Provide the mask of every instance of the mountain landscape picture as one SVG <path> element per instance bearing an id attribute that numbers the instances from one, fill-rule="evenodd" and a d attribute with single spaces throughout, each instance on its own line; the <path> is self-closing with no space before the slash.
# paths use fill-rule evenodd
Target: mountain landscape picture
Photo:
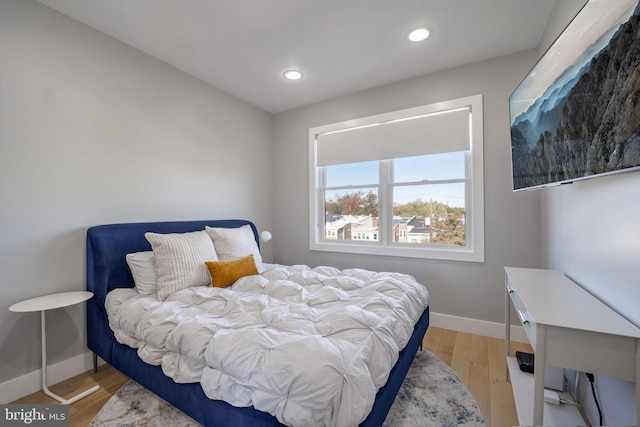
<path id="1" fill-rule="evenodd" d="M 519 190 L 582 179 L 604 174 L 640 169 L 640 7 L 638 0 L 590 0 L 540 60 L 510 97 L 513 190 Z"/>

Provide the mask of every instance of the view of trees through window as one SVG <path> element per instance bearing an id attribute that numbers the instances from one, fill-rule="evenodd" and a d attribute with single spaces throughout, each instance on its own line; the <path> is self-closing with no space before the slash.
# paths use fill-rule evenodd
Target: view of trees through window
<path id="1" fill-rule="evenodd" d="M 434 200 L 434 198 L 419 198 L 406 202 L 393 204 L 393 241 L 397 243 L 406 243 L 452 245 L 464 246 L 466 241 L 465 208 L 461 207 L 451 206 L 446 202 Z M 356 190 L 330 194 L 325 197 L 325 204 L 326 222 L 325 226 L 327 239 L 379 241 L 380 237 L 378 230 L 379 226 L 378 197 L 374 190 Z"/>
<path id="2" fill-rule="evenodd" d="M 378 217 L 378 196 L 372 191 L 365 193 L 361 191 L 351 193 L 348 192 L 340 196 L 335 197 L 335 200 L 330 200 L 326 202 L 326 208 L 327 214 L 365 216 Z"/>

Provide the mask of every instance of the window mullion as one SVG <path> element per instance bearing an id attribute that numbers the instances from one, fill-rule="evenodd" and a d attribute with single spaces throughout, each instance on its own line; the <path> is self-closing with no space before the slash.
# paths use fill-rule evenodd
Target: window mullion
<path id="1" fill-rule="evenodd" d="M 393 166 L 393 160 L 380 160 L 379 194 L 379 236 L 383 245 L 389 245 L 393 240 L 393 205 L 392 188 Z"/>
<path id="2" fill-rule="evenodd" d="M 465 218 L 466 240 L 466 247 L 473 247 L 474 242 L 473 241 L 473 206 L 472 199 L 473 185 L 471 185 L 472 169 L 472 158 L 471 149 L 465 153 Z"/>
<path id="3" fill-rule="evenodd" d="M 318 221 L 317 226 L 318 234 L 319 238 L 323 239 L 326 238 L 326 208 L 325 204 L 326 180 L 326 167 L 318 167 L 318 172 L 317 179 L 321 182 L 316 195 L 317 203 L 317 215 Z"/>
<path id="4" fill-rule="evenodd" d="M 329 190 L 327 191 L 336 190 L 359 190 L 368 189 L 376 187 L 378 187 L 377 183 L 373 184 L 351 185 L 344 186 L 326 187 L 324 187 L 324 190 Z"/>

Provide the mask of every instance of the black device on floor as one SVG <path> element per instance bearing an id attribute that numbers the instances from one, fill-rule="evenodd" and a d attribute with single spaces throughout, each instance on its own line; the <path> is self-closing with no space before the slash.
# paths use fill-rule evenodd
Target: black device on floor
<path id="1" fill-rule="evenodd" d="M 534 373 L 534 354 L 524 352 L 516 351 L 516 359 L 521 371 L 530 373 Z"/>

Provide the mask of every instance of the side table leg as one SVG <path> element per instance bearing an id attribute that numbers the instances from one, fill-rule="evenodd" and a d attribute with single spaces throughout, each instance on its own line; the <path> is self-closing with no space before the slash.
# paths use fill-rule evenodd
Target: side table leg
<path id="1" fill-rule="evenodd" d="M 46 335 L 45 312 L 43 309 L 41 312 L 41 333 L 42 355 L 42 378 L 43 390 L 45 394 L 53 398 L 62 404 L 71 404 L 93 393 L 99 389 L 97 385 L 69 399 L 65 399 L 50 391 L 47 385 L 47 372 L 46 349 Z"/>

